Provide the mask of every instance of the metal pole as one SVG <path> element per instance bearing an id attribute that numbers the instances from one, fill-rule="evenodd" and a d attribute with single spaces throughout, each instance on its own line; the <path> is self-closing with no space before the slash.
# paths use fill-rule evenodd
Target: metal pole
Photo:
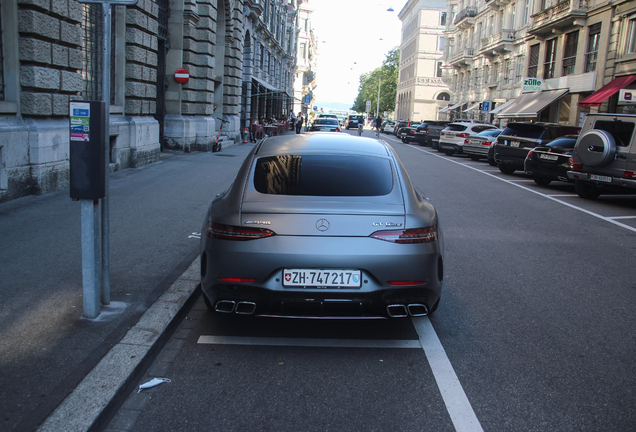
<path id="1" fill-rule="evenodd" d="M 83 317 L 90 319 L 96 318 L 100 312 L 99 284 L 100 278 L 100 274 L 99 253 L 100 249 L 98 232 L 99 230 L 99 214 L 97 210 L 99 200 L 94 200 L 80 199 L 81 213 L 81 232 L 82 254 L 83 297 Z"/>
<path id="2" fill-rule="evenodd" d="M 378 94 L 378 98 L 376 112 L 376 119 L 379 114 L 380 99 L 381 89 L 381 77 L 379 77 Z"/>
<path id="3" fill-rule="evenodd" d="M 111 8 L 109 3 L 102 3 L 103 21 L 103 44 L 102 99 L 105 103 L 105 108 L 104 112 L 105 120 L 105 195 L 102 200 L 101 213 L 101 247 L 102 260 L 101 273 L 101 303 L 105 305 L 110 304 L 110 287 L 109 264 L 109 192 L 110 148 L 110 83 L 111 61 Z"/>

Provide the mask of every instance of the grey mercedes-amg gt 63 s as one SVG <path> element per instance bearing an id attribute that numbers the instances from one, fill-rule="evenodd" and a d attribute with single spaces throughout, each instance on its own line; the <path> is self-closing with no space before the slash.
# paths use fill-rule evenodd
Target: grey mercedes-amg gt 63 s
<path id="1" fill-rule="evenodd" d="M 214 199 L 209 208 L 202 228 L 201 257 L 201 286 L 206 305 L 217 312 L 262 316 L 368 318 L 422 316 L 436 310 L 440 299 L 443 275 L 443 244 L 437 212 L 429 200 L 415 190 L 400 160 L 388 143 L 375 139 L 319 132 L 268 138 L 257 145 L 246 158 L 232 186 Z"/>

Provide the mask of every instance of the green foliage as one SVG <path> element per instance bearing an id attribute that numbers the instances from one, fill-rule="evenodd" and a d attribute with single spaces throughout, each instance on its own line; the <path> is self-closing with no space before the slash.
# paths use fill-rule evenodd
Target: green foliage
<path id="1" fill-rule="evenodd" d="M 381 115 L 384 111 L 391 112 L 395 111 L 395 104 L 397 88 L 399 59 L 399 48 L 395 48 L 387 53 L 381 67 L 377 68 L 372 72 L 361 74 L 360 79 L 359 92 L 351 109 L 362 113 L 366 111 L 366 101 L 371 101 L 371 114 L 375 115 L 377 106 L 378 96 L 378 86 L 381 77 L 380 108 Z"/>

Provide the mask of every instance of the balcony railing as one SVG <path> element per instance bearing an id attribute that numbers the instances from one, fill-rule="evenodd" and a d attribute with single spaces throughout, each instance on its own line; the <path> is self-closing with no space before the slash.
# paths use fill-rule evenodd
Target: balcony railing
<path id="1" fill-rule="evenodd" d="M 481 45 L 480 52 L 502 52 L 511 50 L 511 44 L 515 39 L 515 32 L 512 30 L 502 30 L 494 34 L 481 39 Z"/>
<path id="2" fill-rule="evenodd" d="M 465 48 L 455 51 L 451 56 L 450 61 L 451 65 L 460 65 L 465 64 L 467 65 L 472 64 L 474 53 L 474 48 Z"/>
<path id="3" fill-rule="evenodd" d="M 458 13 L 454 21 L 454 24 L 457 25 L 458 23 L 466 18 L 474 18 L 477 14 L 477 9 L 476 9 L 472 7 L 467 7 Z"/>
<path id="4" fill-rule="evenodd" d="M 574 21 L 578 18 L 585 18 L 588 10 L 588 4 L 587 0 L 563 0 L 531 16 L 532 22 L 529 32 L 533 34 L 547 33 L 551 32 L 553 28 L 561 28 L 568 21 Z"/>

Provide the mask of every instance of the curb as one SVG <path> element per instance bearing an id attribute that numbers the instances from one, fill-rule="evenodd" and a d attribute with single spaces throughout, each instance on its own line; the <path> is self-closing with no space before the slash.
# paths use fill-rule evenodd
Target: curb
<path id="1" fill-rule="evenodd" d="M 139 377 L 167 341 L 171 333 L 198 296 L 200 257 L 196 258 L 188 268 L 152 306 L 144 313 L 136 324 L 131 328 L 120 342 L 116 344 L 70 394 L 64 400 L 37 430 L 41 432 L 57 432 L 63 430 L 67 432 L 78 432 L 87 431 L 108 423 L 135 385 Z"/>

